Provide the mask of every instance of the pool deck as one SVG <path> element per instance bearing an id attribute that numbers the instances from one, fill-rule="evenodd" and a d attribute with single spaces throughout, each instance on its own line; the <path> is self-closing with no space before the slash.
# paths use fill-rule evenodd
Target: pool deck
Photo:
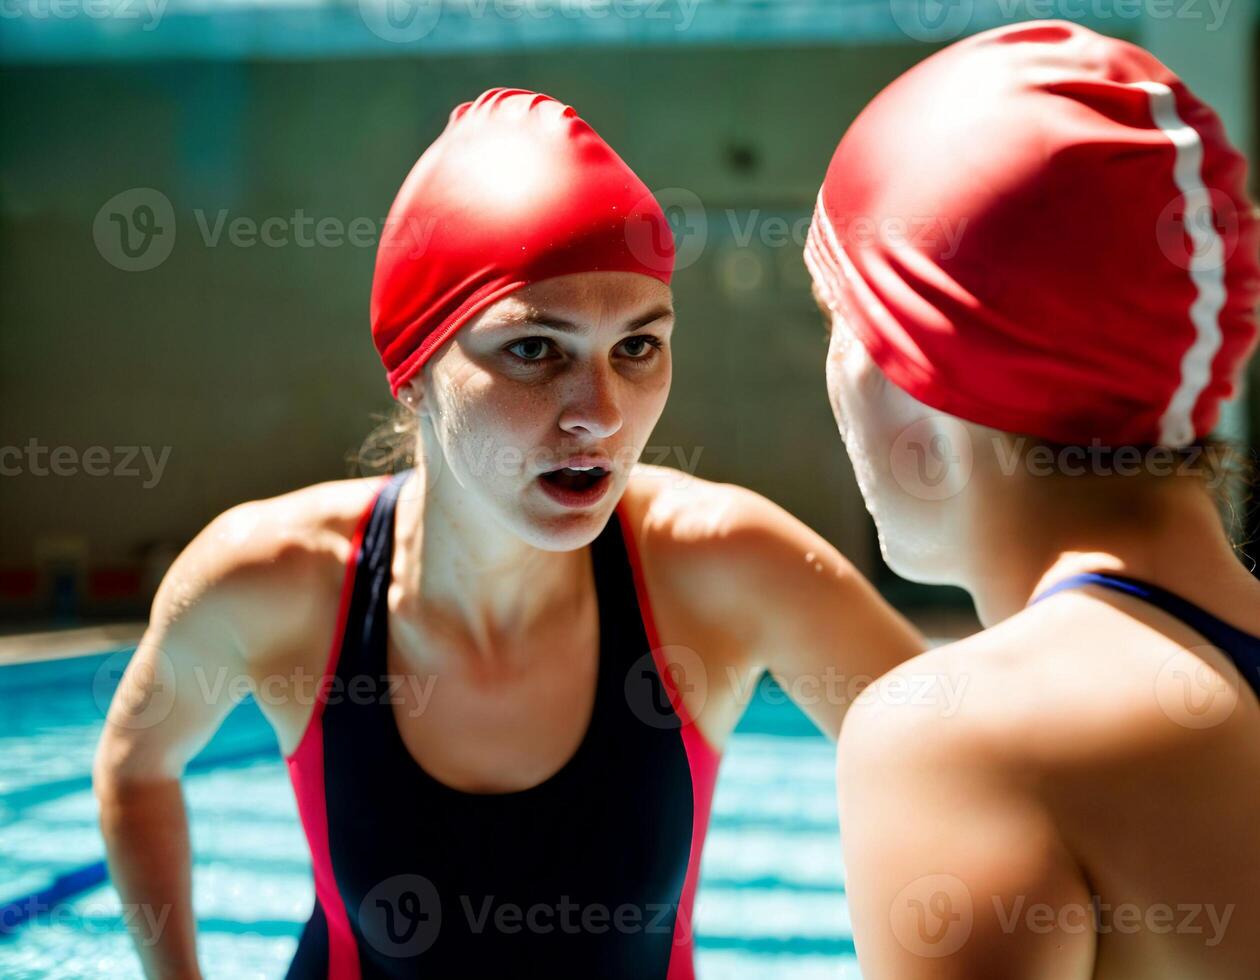
<path id="1" fill-rule="evenodd" d="M 8 635 L 0 635 L 0 666 L 21 663 L 28 663 L 82 656 L 115 649 L 134 648 L 138 643 L 147 624 L 143 622 L 118 623 Z"/>

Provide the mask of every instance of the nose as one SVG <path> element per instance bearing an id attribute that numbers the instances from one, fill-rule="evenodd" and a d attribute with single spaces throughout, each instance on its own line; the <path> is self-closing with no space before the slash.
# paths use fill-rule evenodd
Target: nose
<path id="1" fill-rule="evenodd" d="M 567 433 L 599 439 L 607 438 L 619 431 L 624 423 L 616 397 L 616 381 L 611 368 L 596 365 L 572 379 L 572 386 L 559 421 L 560 427 Z"/>

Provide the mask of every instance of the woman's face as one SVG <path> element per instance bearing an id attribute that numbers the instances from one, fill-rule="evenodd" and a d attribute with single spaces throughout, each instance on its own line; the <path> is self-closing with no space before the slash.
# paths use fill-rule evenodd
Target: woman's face
<path id="1" fill-rule="evenodd" d="M 889 381 L 841 316 L 832 313 L 826 375 L 830 402 L 867 508 L 876 524 L 882 556 L 893 571 L 910 580 L 939 583 L 959 582 L 959 544 L 965 531 L 969 496 L 965 492 L 972 474 L 973 453 L 971 427 L 957 419 L 928 407 Z"/>
<path id="2" fill-rule="evenodd" d="M 488 513 L 526 542 L 548 550 L 571 550 L 588 544 L 606 524 L 664 407 L 671 382 L 670 338 L 674 320 L 670 288 L 656 279 L 634 273 L 602 272 L 555 277 L 519 290 L 481 312 L 438 352 L 415 382 L 422 391 L 417 406 L 441 452 L 443 467 Z"/>

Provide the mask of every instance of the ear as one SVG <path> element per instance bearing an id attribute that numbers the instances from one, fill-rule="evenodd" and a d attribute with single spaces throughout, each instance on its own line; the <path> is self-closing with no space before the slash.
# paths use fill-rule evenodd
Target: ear
<path id="1" fill-rule="evenodd" d="M 426 409 L 421 375 L 419 373 L 406 382 L 398 391 L 397 398 L 412 411 L 422 415 Z"/>

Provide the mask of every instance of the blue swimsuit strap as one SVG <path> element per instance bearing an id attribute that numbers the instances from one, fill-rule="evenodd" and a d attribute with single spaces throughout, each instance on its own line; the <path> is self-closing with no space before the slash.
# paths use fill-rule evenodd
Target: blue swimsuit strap
<path id="1" fill-rule="evenodd" d="M 1030 606 L 1058 593 L 1085 585 L 1097 585 L 1127 594 L 1143 600 L 1159 608 L 1188 625 L 1227 655 L 1260 697 L 1260 637 L 1240 630 L 1185 599 L 1158 586 L 1122 575 L 1098 573 L 1081 573 L 1057 582 L 1035 596 L 1028 604 Z"/>

